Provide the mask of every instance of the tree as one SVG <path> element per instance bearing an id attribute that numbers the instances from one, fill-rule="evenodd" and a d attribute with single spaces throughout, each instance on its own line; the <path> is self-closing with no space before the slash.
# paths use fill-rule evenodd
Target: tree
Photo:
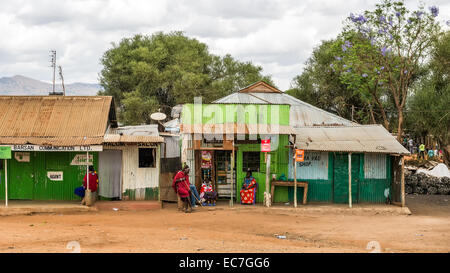
<path id="1" fill-rule="evenodd" d="M 335 44 L 339 42 L 336 40 L 328 40 L 321 43 L 318 47 L 314 48 L 312 55 L 306 62 L 302 73 L 293 79 L 290 90 L 285 92 L 303 101 L 307 102 L 325 110 L 335 113 L 340 116 L 348 119 L 352 119 L 359 123 L 369 123 L 372 119 L 370 113 L 369 105 L 362 100 L 359 94 L 354 92 L 345 84 L 341 82 L 340 74 L 333 69 L 333 63 L 336 55 L 335 50 Z M 354 110 L 352 114 L 352 105 Z"/>
<path id="2" fill-rule="evenodd" d="M 113 43 L 112 48 L 106 51 L 100 60 L 103 66 L 100 76 L 100 82 L 105 90 L 99 94 L 113 96 L 118 106 L 119 120 L 125 124 L 147 124 L 152 122 L 149 116 L 152 112 L 161 111 L 170 114 L 171 107 L 179 103 L 193 102 L 194 97 L 201 96 L 204 102 L 209 102 L 239 87 L 245 86 L 257 80 L 264 79 L 270 81 L 270 77 L 261 75 L 262 68 L 251 64 L 250 62 L 244 63 L 235 60 L 230 56 L 221 57 L 210 54 L 207 45 L 196 40 L 185 36 L 182 32 L 172 32 L 167 34 L 159 32 L 150 36 L 136 35 L 131 38 L 125 38 L 118 44 Z"/>
<path id="3" fill-rule="evenodd" d="M 390 129 L 390 123 L 386 109 L 389 102 L 386 98 L 386 89 L 383 85 L 383 81 L 380 81 L 380 74 L 384 67 L 378 55 L 378 49 L 371 44 L 370 41 L 359 33 L 352 32 L 348 32 L 339 37 L 334 45 L 333 50 L 337 56 L 332 64 L 333 71 L 337 73 L 341 82 L 354 92 L 358 93 L 363 101 L 368 104 L 372 120 L 375 122 L 373 105 L 376 106 L 382 118 L 384 127 L 388 130 Z M 373 69 L 374 65 L 378 68 Z"/>
<path id="4" fill-rule="evenodd" d="M 210 72 L 212 81 L 211 88 L 212 92 L 211 93 L 210 101 L 223 97 L 239 90 L 255 82 L 262 80 L 271 85 L 275 86 L 270 76 L 266 76 L 262 74 L 262 67 L 253 65 L 251 62 L 241 62 L 234 59 L 231 55 L 228 54 L 223 57 L 217 56 L 213 56 L 213 61 L 211 65 L 211 72 Z"/>
<path id="5" fill-rule="evenodd" d="M 420 70 L 420 66 L 431 49 L 432 44 L 439 31 L 439 25 L 435 19 L 439 12 L 438 8 L 434 6 L 430 7 L 428 13 L 422 5 L 418 10 L 412 12 L 407 9 L 402 1 L 383 0 L 382 4 L 377 4 L 375 11 L 366 11 L 360 15 L 349 14 L 342 36 L 344 40 L 342 46 L 342 66 L 347 66 L 345 83 L 356 87 L 384 85 L 394 102 L 397 114 L 397 138 L 400 142 L 403 133 L 404 113 L 407 98 L 409 93 L 409 89 L 416 79 Z"/>
<path id="6" fill-rule="evenodd" d="M 450 31 L 446 31 L 436 42 L 431 55 L 431 59 L 427 66 L 429 73 L 422 77 L 416 87 L 412 97 L 409 99 L 408 104 L 410 113 L 407 121 L 407 125 L 414 134 L 421 136 L 425 136 L 429 134 L 433 135 L 439 143 L 439 146 L 443 148 L 445 154 L 444 158 L 448 166 L 450 162 L 450 111 L 449 107 L 450 99 Z"/>
<path id="7" fill-rule="evenodd" d="M 178 103 L 193 99 L 194 96 L 201 96 L 206 94 L 206 88 L 210 82 L 208 71 L 212 58 L 209 53 L 206 45 L 196 40 L 186 37 L 180 32 L 174 32 L 166 34 L 160 32 L 150 36 L 137 35 L 132 38 L 125 38 L 117 45 L 113 43 L 113 48 L 105 52 L 101 60 L 103 68 L 100 74 L 100 82 L 104 89 L 103 95 L 113 95 L 119 107 L 119 117 L 124 124 L 138 123 L 150 123 L 149 114 L 160 109 L 164 112 L 169 113 L 170 107 Z"/>

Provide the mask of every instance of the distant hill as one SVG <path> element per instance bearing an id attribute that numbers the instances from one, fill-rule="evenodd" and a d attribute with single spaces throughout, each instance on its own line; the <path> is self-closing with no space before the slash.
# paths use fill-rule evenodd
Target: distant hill
<path id="1" fill-rule="evenodd" d="M 52 90 L 52 84 L 19 75 L 11 77 L 4 77 L 0 78 L 0 95 L 48 95 Z M 99 84 L 81 83 L 75 82 L 77 83 L 65 84 L 66 95 L 78 95 L 82 96 L 87 95 L 96 95 L 99 90 L 102 90 L 102 88 Z M 58 92 L 62 92 L 62 86 L 59 80 L 55 86 L 55 90 Z"/>

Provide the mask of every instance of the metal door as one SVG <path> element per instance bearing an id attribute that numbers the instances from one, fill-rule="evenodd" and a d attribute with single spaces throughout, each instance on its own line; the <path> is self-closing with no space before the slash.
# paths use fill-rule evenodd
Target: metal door
<path id="1" fill-rule="evenodd" d="M 22 199 L 29 200 L 33 199 L 34 181 L 34 170 L 33 159 L 30 152 L 25 160 L 14 151 L 13 157 L 8 163 L 8 187 L 9 199 Z"/>
<path id="2" fill-rule="evenodd" d="M 99 153 L 99 195 L 103 197 L 110 198 L 121 198 L 122 188 L 122 150 L 105 150 Z"/>
<path id="3" fill-rule="evenodd" d="M 349 196 L 348 194 L 349 190 L 348 173 L 348 154 L 335 154 L 334 159 L 334 195 L 333 197 L 334 203 L 348 203 Z M 352 203 L 358 203 L 358 189 L 360 161 L 360 155 L 356 154 L 352 154 L 352 165 L 351 169 L 352 183 L 351 185 L 352 189 Z"/>

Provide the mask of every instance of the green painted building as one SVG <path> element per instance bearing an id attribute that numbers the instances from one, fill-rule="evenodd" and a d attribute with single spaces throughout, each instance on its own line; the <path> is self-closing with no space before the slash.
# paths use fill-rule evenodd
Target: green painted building
<path id="1" fill-rule="evenodd" d="M 204 171 L 201 167 L 202 161 L 202 152 L 211 150 L 213 162 L 212 180 L 218 182 L 223 174 L 226 178 L 229 190 L 220 195 L 220 183 L 216 184 L 220 196 L 233 196 L 238 203 L 240 198 L 239 193 L 247 168 L 253 169 L 253 175 L 259 184 L 256 200 L 262 202 L 264 197 L 266 174 L 265 154 L 261 152 L 261 139 L 270 138 L 272 143 L 270 171 L 270 178 L 294 180 L 293 150 L 298 149 L 305 149 L 305 162 L 297 162 L 297 180 L 308 182 L 308 202 L 349 203 L 349 166 L 351 170 L 351 181 L 352 203 L 385 203 L 388 196 L 393 202 L 401 202 L 402 195 L 400 162 L 403 155 L 408 154 L 407 150 L 397 142 L 392 135 L 380 125 L 359 125 L 294 98 L 263 82 L 259 82 L 210 104 L 187 104 L 183 106 L 181 125 L 182 140 L 182 161 L 187 163 L 193 170 L 190 178 L 198 187 L 203 179 Z M 275 187 L 274 202 L 292 202 L 294 198 L 294 187 Z M 302 200 L 303 188 L 297 188 L 298 200 Z M 228 167 L 221 169 L 221 162 L 226 162 Z"/>
<path id="2" fill-rule="evenodd" d="M 92 96 L 88 97 L 68 96 L 0 96 L 0 146 L 11 147 L 12 153 L 11 159 L 1 160 L 0 169 L 0 199 L 5 199 L 5 187 L 7 182 L 8 199 L 19 200 L 80 200 L 74 193 L 74 189 L 82 185 L 84 176 L 87 170 L 87 165 L 92 165 L 98 171 L 99 154 L 103 149 L 103 137 L 108 127 L 117 127 L 112 97 Z"/>

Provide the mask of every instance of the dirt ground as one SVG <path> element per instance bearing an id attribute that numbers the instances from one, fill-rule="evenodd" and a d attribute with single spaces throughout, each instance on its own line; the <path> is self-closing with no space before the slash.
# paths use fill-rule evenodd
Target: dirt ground
<path id="1" fill-rule="evenodd" d="M 219 208 L 213 209 L 201 208 L 190 214 L 178 212 L 174 203 L 165 208 L 147 211 L 113 211 L 83 212 L 71 214 L 39 214 L 27 216 L 10 216 L 0 217 L 0 252 L 70 252 L 74 250 L 84 252 L 370 252 L 374 250 L 382 252 L 450 252 L 450 196 L 437 196 L 407 196 L 407 204 L 413 215 L 397 215 L 365 212 L 357 213 L 331 213 L 327 211 L 297 211 L 277 209 L 272 210 L 261 207 L 249 209 L 242 208 L 236 209 Z M 276 238 L 282 234 L 286 239 Z M 80 249 L 71 248 L 79 244 Z M 368 244 L 375 247 L 368 249 Z"/>

